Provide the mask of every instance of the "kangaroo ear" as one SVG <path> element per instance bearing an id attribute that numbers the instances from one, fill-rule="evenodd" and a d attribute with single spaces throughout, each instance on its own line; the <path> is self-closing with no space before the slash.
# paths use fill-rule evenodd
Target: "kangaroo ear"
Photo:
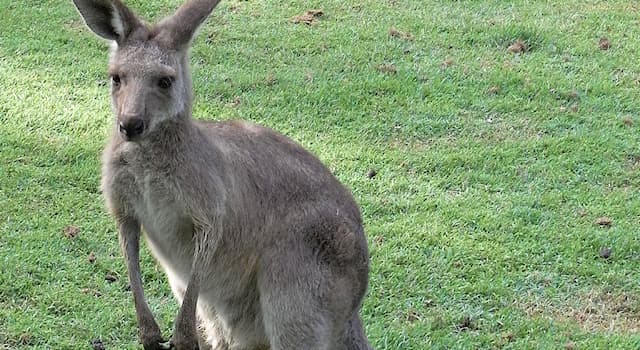
<path id="1" fill-rule="evenodd" d="M 142 25 L 141 21 L 136 17 L 134 13 L 118 0 L 72 0 L 88 27 L 99 36 L 109 40 L 115 40 L 118 44 L 122 44 L 133 31 Z"/>
<path id="2" fill-rule="evenodd" d="M 164 19 L 158 23 L 158 38 L 163 41 L 171 47 L 177 50 L 182 50 L 188 48 L 194 35 L 197 30 L 221 0 L 191 0 L 184 4 L 172 15 Z"/>

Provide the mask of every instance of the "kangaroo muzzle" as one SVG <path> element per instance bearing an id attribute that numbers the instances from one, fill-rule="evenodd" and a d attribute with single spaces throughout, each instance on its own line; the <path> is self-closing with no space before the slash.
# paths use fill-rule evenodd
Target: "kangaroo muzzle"
<path id="1" fill-rule="evenodd" d="M 141 118 L 137 117 L 131 117 L 123 120 L 119 121 L 118 125 L 119 131 L 123 138 L 128 141 L 133 140 L 139 136 L 144 132 L 145 128 L 145 123 Z"/>

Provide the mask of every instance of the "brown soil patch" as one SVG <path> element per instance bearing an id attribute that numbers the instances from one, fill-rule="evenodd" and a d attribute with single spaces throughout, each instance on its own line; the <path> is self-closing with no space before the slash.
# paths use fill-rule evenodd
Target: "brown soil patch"
<path id="1" fill-rule="evenodd" d="M 422 321 L 422 317 L 418 311 L 414 309 L 409 309 L 407 312 L 406 316 L 406 320 L 410 323 L 419 322 L 417 321 Z"/>
<path id="2" fill-rule="evenodd" d="M 63 231 L 66 238 L 71 239 L 76 238 L 80 232 L 80 228 L 76 226 L 70 225 L 66 227 L 65 226 L 64 231 Z"/>
<path id="3" fill-rule="evenodd" d="M 92 295 L 97 297 L 101 297 L 102 295 L 102 294 L 99 290 L 90 288 L 84 288 L 81 290 L 83 294 Z"/>
<path id="4" fill-rule="evenodd" d="M 610 218 L 605 216 L 597 219 L 596 218 L 595 224 L 601 226 L 611 226 L 613 222 L 614 221 Z"/>
<path id="5" fill-rule="evenodd" d="M 601 37 L 599 41 L 599 48 L 602 50 L 607 50 L 611 48 L 611 44 L 608 38 L 604 37 Z"/>
<path id="6" fill-rule="evenodd" d="M 323 16 L 324 12 L 321 10 L 316 10 L 318 9 L 314 10 L 311 10 L 307 11 L 303 14 L 301 15 L 295 16 L 290 20 L 294 23 L 303 23 L 309 25 L 313 25 L 318 18 L 322 16 Z"/>
<path id="7" fill-rule="evenodd" d="M 105 280 L 108 282 L 112 283 L 117 281 L 118 280 L 118 276 L 115 273 L 109 272 L 105 274 Z"/>
<path id="8" fill-rule="evenodd" d="M 462 332 L 466 331 L 470 331 L 477 330 L 478 328 L 474 321 L 472 320 L 470 316 L 466 316 L 461 320 L 460 320 L 456 326 L 457 330 Z"/>
<path id="9" fill-rule="evenodd" d="M 528 51 L 528 46 L 523 40 L 519 39 L 516 41 L 507 48 L 507 51 L 511 53 L 518 54 L 524 53 Z"/>
<path id="10" fill-rule="evenodd" d="M 414 36 L 410 33 L 406 32 L 403 32 L 399 30 L 392 26 L 389 30 L 389 35 L 392 37 L 401 39 L 409 41 L 413 41 L 414 40 Z"/>

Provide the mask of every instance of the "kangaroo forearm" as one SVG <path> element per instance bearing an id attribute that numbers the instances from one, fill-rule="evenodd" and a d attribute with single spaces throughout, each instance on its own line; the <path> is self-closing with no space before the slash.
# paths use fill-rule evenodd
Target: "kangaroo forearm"
<path id="1" fill-rule="evenodd" d="M 133 296 L 137 319 L 140 331 L 140 337 L 146 348 L 149 343 L 157 343 L 161 341 L 161 336 L 159 328 L 155 320 L 145 299 L 141 276 L 139 257 L 140 231 L 140 225 L 137 220 L 130 218 L 119 218 L 119 234 L 121 246 L 126 263 L 128 272 L 130 286 Z"/>

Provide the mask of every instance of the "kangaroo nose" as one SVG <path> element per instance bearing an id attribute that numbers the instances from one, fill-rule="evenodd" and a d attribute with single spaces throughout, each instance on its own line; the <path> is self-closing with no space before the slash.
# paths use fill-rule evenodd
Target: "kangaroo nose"
<path id="1" fill-rule="evenodd" d="M 130 139 L 140 135 L 144 130 L 144 123 L 142 119 L 138 118 L 130 118 L 123 122 L 119 122 L 119 129 L 120 133 L 128 139 Z"/>

